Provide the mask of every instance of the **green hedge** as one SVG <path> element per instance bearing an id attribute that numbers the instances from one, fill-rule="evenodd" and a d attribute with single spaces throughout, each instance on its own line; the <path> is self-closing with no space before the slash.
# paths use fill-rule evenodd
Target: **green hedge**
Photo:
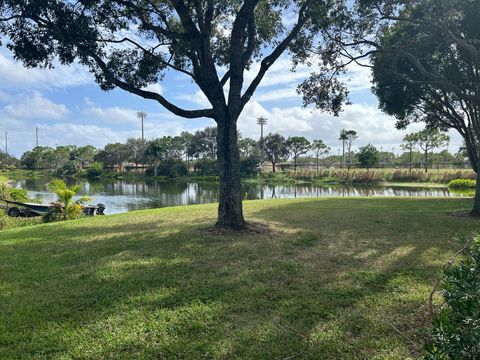
<path id="1" fill-rule="evenodd" d="M 448 187 L 452 189 L 471 189 L 476 187 L 476 182 L 475 180 L 467 179 L 457 179 L 453 180 L 448 183 Z"/>

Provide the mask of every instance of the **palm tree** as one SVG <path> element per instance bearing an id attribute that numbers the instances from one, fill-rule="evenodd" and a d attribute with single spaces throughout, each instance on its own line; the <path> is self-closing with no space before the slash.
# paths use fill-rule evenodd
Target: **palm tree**
<path id="1" fill-rule="evenodd" d="M 64 181 L 59 179 L 55 179 L 49 183 L 48 188 L 57 194 L 57 200 L 58 204 L 57 208 L 60 212 L 64 220 L 65 219 L 74 218 L 79 216 L 82 212 L 82 205 L 92 199 L 84 195 L 73 202 L 74 197 L 81 187 L 78 185 L 74 185 L 69 188 Z"/>

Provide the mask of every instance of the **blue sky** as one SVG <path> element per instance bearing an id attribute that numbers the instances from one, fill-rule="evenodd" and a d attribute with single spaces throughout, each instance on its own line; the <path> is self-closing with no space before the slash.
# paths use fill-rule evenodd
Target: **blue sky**
<path id="1" fill-rule="evenodd" d="M 149 139 L 165 135 L 175 135 L 185 130 L 194 131 L 213 124 L 209 119 L 190 120 L 179 118 L 171 114 L 154 101 L 145 100 L 120 90 L 104 92 L 99 89 L 90 73 L 78 65 L 67 67 L 59 66 L 52 70 L 36 69 L 24 69 L 20 63 L 16 63 L 7 49 L 0 47 L 0 132 L 8 131 L 9 152 L 17 156 L 35 146 L 35 125 L 39 127 L 40 145 L 51 146 L 72 144 L 81 145 L 91 144 L 99 148 L 110 142 L 124 142 L 128 137 L 140 137 L 140 124 L 135 112 L 142 110 L 148 113 L 145 125 L 145 137 Z M 273 66 L 239 120 L 239 129 L 244 136 L 258 138 L 260 132 L 256 122 L 256 117 L 265 116 L 269 120 L 265 132 L 278 132 L 285 136 L 304 136 L 310 140 L 322 139 L 331 147 L 334 154 L 339 153 L 340 145 L 338 135 L 342 128 L 358 130 L 359 136 L 356 147 L 371 143 L 386 150 L 399 152 L 402 138 L 408 132 L 420 130 L 422 126 L 418 124 L 412 126 L 406 131 L 397 131 L 394 126 L 395 121 L 378 110 L 375 96 L 370 92 L 370 79 L 368 70 L 360 67 L 352 67 L 346 78 L 350 86 L 352 104 L 337 118 L 314 110 L 301 108 L 301 99 L 296 93 L 295 88 L 313 69 L 301 66 L 295 74 L 291 72 L 289 58 L 283 57 Z M 150 86 L 151 90 L 158 91 L 181 107 L 193 109 L 207 107 L 208 103 L 193 83 L 180 75 L 171 72 L 162 83 Z M 461 142 L 457 134 L 453 133 L 449 149 L 455 152 Z M 253 78 L 255 67 L 246 76 L 247 81 Z M 3 134 L 1 134 L 0 147 L 4 150 Z"/>

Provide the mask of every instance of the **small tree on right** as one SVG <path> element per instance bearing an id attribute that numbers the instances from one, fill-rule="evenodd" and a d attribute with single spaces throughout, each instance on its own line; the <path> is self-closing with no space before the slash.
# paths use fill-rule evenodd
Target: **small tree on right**
<path id="1" fill-rule="evenodd" d="M 426 174 L 428 170 L 429 152 L 433 149 L 443 147 L 448 145 L 450 140 L 449 136 L 436 128 L 427 128 L 423 130 L 416 133 L 409 134 L 408 137 L 411 143 L 415 144 L 423 151 L 424 155 L 424 166 Z"/>
<path id="2" fill-rule="evenodd" d="M 367 171 L 369 171 L 369 168 L 378 164 L 379 160 L 379 151 L 371 144 L 369 144 L 365 146 L 360 148 L 357 156 L 359 163 L 363 166 L 367 168 Z"/>

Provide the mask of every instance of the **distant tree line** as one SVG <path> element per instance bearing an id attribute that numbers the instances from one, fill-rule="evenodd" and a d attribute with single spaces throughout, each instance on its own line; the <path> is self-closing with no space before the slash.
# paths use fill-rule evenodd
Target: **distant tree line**
<path id="1" fill-rule="evenodd" d="M 208 127 L 193 133 L 183 132 L 177 136 L 165 136 L 146 141 L 138 138 L 130 138 L 124 143 L 110 143 L 100 150 L 90 145 L 84 146 L 58 146 L 54 148 L 40 146 L 24 153 L 19 160 L 4 153 L 0 153 L 0 165 L 3 169 L 20 167 L 31 170 L 45 170 L 54 172 L 56 176 L 67 177 L 83 172 L 90 176 L 95 177 L 107 172 L 145 172 L 149 175 L 172 177 L 184 176 L 190 174 L 201 176 L 218 176 L 216 127 Z M 371 144 L 359 148 L 357 152 L 352 150 L 352 145 L 359 138 L 355 130 L 343 130 L 339 139 L 342 143 L 344 152 L 340 155 L 331 154 L 331 149 L 324 141 L 317 139 L 311 142 L 304 137 L 299 136 L 285 137 L 277 133 L 270 133 L 258 141 L 238 134 L 239 140 L 241 174 L 245 176 L 254 176 L 260 174 L 266 161 L 271 163 L 273 172 L 278 171 L 278 165 L 282 164 L 283 169 L 292 167 L 295 172 L 298 166 L 313 165 L 319 172 L 320 166 L 344 166 L 350 170 L 351 165 L 368 169 L 375 167 L 399 166 L 413 168 L 423 167 L 426 172 L 431 163 L 465 163 L 467 156 L 464 149 L 453 155 L 446 150 L 433 154 L 434 149 L 448 145 L 449 137 L 435 129 L 427 129 L 422 131 L 405 136 L 402 146 L 403 152 L 400 156 L 391 152 L 379 150 Z"/>

